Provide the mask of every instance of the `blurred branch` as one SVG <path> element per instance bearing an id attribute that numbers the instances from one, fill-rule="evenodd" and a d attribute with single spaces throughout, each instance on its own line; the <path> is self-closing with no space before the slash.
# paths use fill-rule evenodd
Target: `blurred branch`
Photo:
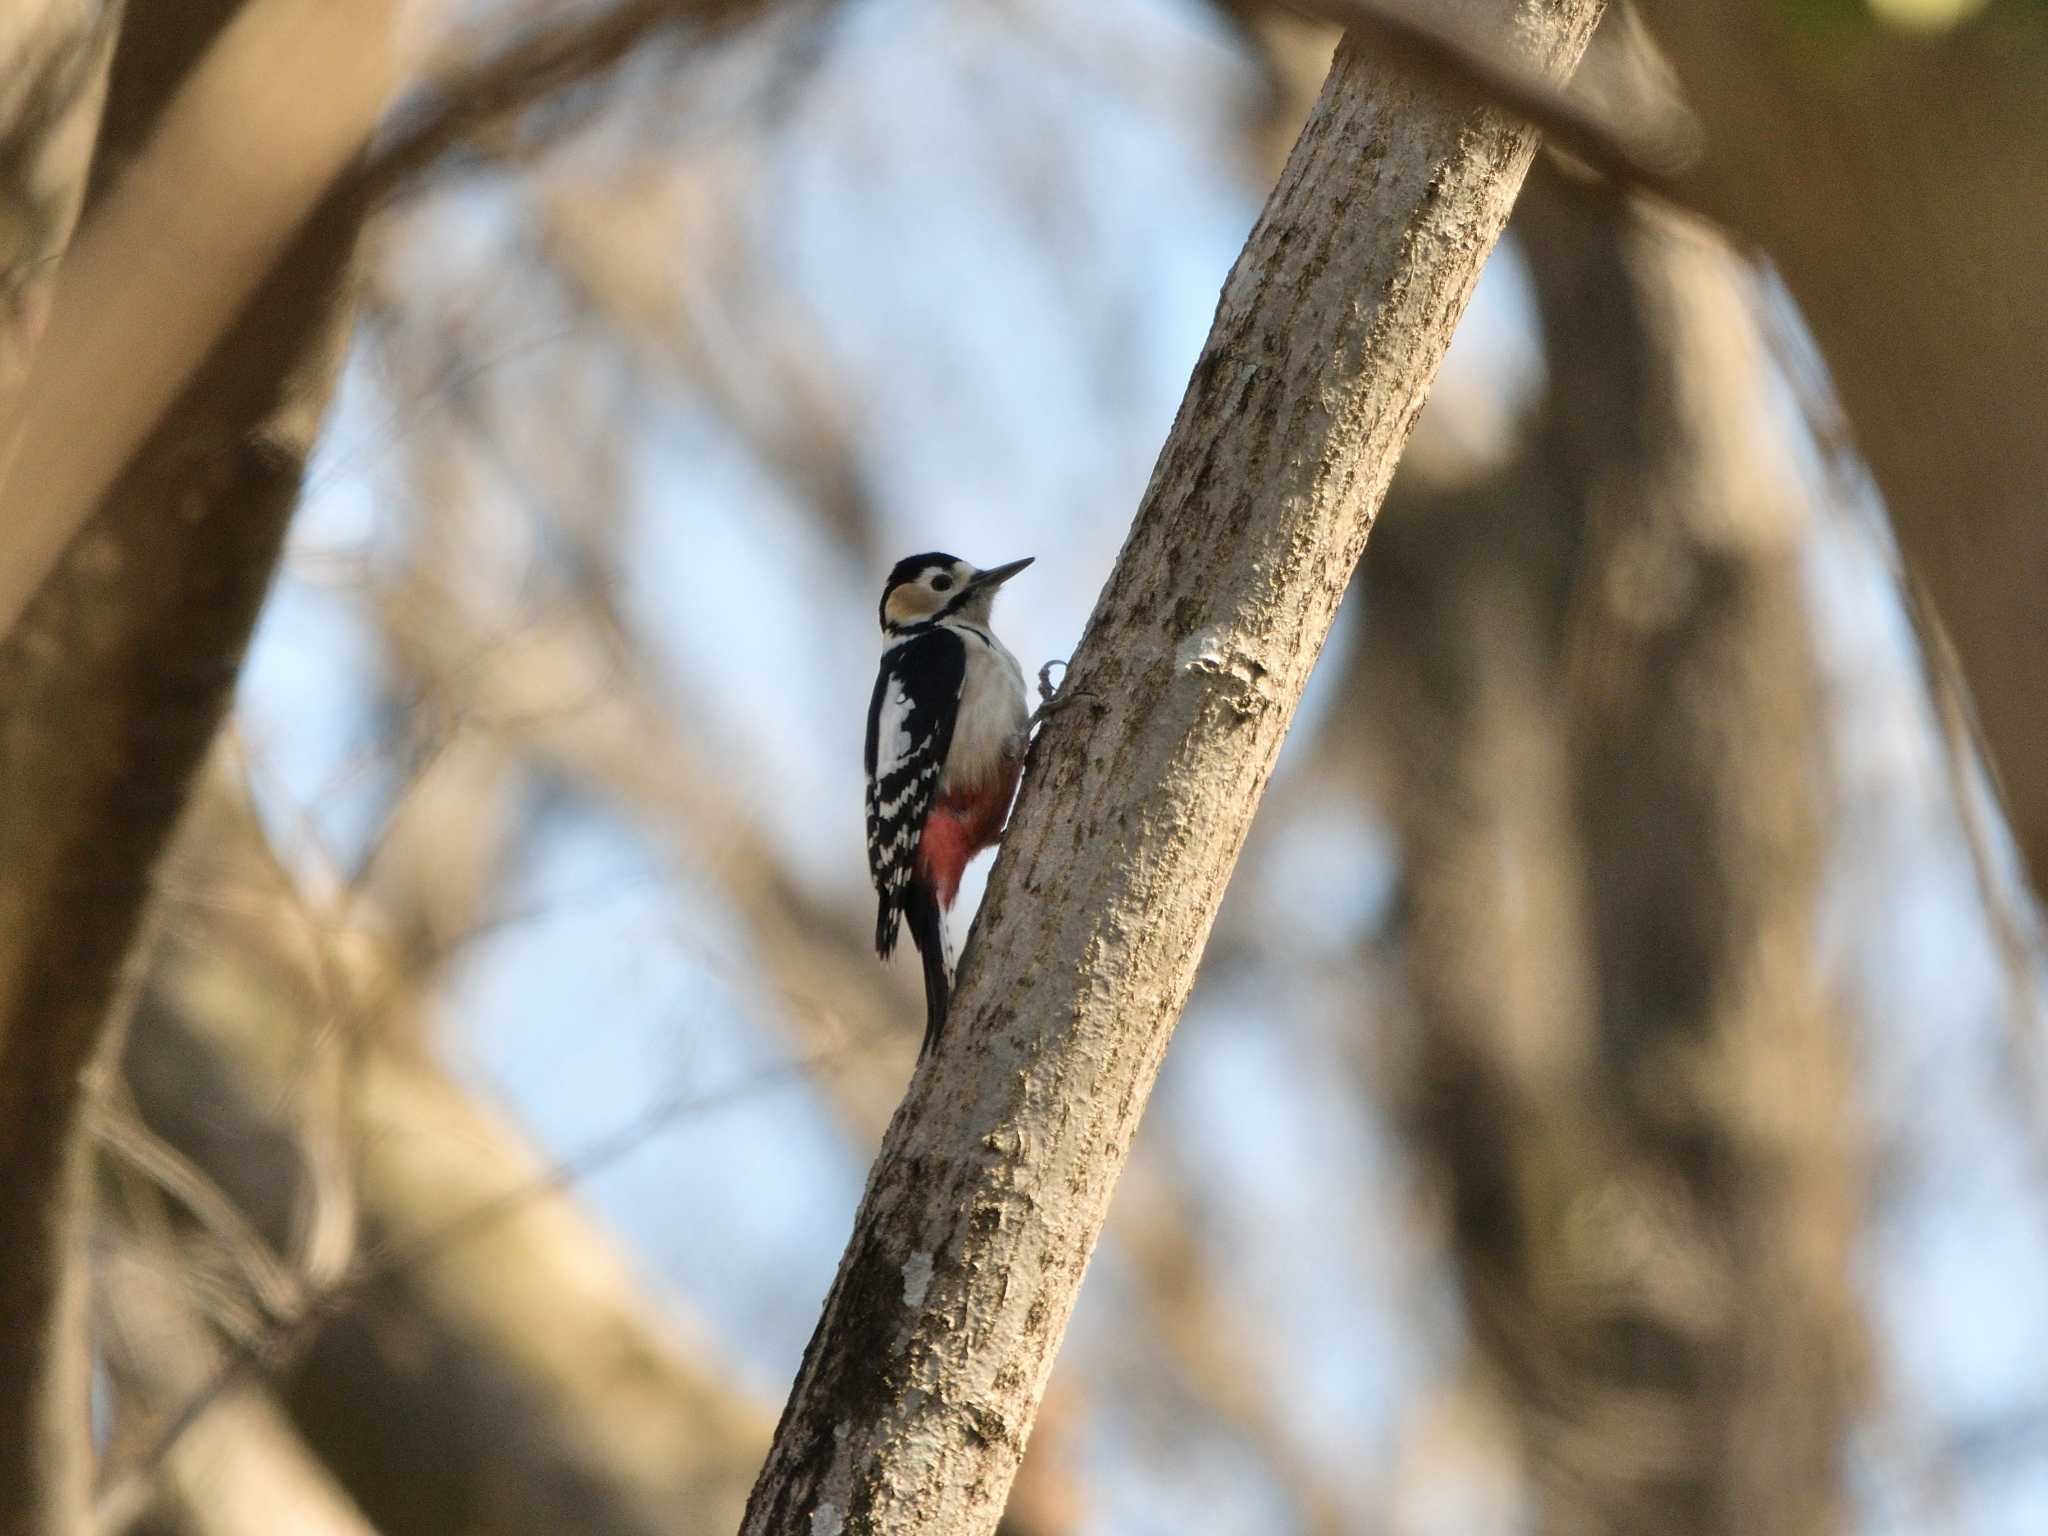
<path id="1" fill-rule="evenodd" d="M 1620 189 L 1645 196 L 1712 218 L 1682 175 L 1700 156 L 1700 128 L 1673 91 L 1665 90 L 1594 91 L 1590 77 L 1604 73 L 1638 83 L 1646 78 L 1636 64 L 1649 45 L 1624 4 L 1614 8 L 1578 79 L 1565 86 L 1532 70 L 1504 45 L 1502 31 L 1455 7 L 1426 7 L 1389 0 L 1210 0 L 1211 7 L 1236 31 L 1265 73 L 1276 129 L 1292 130 L 1288 98 L 1312 99 L 1313 85 L 1305 75 L 1327 52 L 1315 25 L 1343 28 L 1385 54 L 1387 58 L 1541 129 L 1549 146 L 1567 153 Z M 1620 69 L 1602 72 L 1597 67 L 1610 50 L 1633 55 Z"/>
<path id="2" fill-rule="evenodd" d="M 0 636 L 6 633 L 118 471 L 267 275 L 331 182 L 367 143 L 398 71 L 394 33 L 399 0 L 377 0 L 375 13 L 308 0 L 249 0 L 227 26 L 157 126 L 149 153 L 130 167 L 89 223 L 63 272 L 21 425 L 22 455 L 0 489 L 27 502 L 0 546 Z M 486 64 L 471 68 L 407 107 L 385 142 L 352 175 L 341 201 L 368 201 L 421 170 L 459 142 L 615 65 L 665 26 L 692 20 L 714 31 L 760 12 L 762 0 L 625 0 L 607 12 L 537 33 Z M 257 144 L 266 154 L 223 153 L 220 146 Z"/>
<path id="3" fill-rule="evenodd" d="M 297 1435 L 272 1396 L 243 1383 L 182 1441 L 155 1483 L 130 1483 L 134 1497 L 101 1503 L 94 1536 L 118 1536 L 145 1518 L 168 1519 L 181 1536 L 271 1536 L 282 1528 L 309 1536 L 373 1536 L 371 1527 Z M 181 1295 L 178 1252 L 117 1241 L 98 1267 L 97 1297 L 109 1367 L 125 1411 L 163 1411 L 201 1388 L 217 1367 L 219 1349 Z"/>
<path id="4" fill-rule="evenodd" d="M 587 179 L 549 190 L 538 206 L 541 245 L 572 301 L 608 323 L 632 353 L 665 362 L 732 431 L 734 436 L 865 569 L 880 557 L 873 540 L 878 510 L 861 431 L 860 403 L 821 344 L 827 327 L 799 293 L 780 283 L 744 217 L 757 168 L 708 158 L 686 178 L 671 166 L 595 185 Z"/>
<path id="5" fill-rule="evenodd" d="M 1163 1168 L 1158 1154 L 1139 1147 L 1120 1181 L 1113 1233 L 1136 1275 L 1148 1323 L 1160 1333 L 1172 1370 L 1201 1408 L 1249 1445 L 1268 1466 L 1275 1487 L 1283 1491 L 1296 1512 L 1295 1528 L 1307 1536 L 1333 1536 L 1347 1529 L 1338 1491 L 1306 1460 L 1272 1398 L 1277 1372 L 1256 1346 L 1265 1338 L 1258 1318 L 1235 1311 L 1215 1283 L 1213 1267 L 1194 1230 L 1193 1190 L 1188 1170 Z"/>
<path id="6" fill-rule="evenodd" d="M 300 1282 L 277 1257 L 242 1212 L 208 1176 L 131 1113 L 114 1113 L 103 1107 L 95 1117 L 97 1138 L 111 1161 L 150 1183 L 158 1192 L 176 1202 L 227 1255 L 244 1286 L 251 1293 L 264 1321 L 293 1318 L 302 1310 L 305 1300 Z"/>
<path id="7" fill-rule="evenodd" d="M 1812 332 L 1909 564 L 1939 610 L 1970 690 L 2038 900 L 2048 870 L 2048 626 L 2040 622 L 2040 595 L 2048 579 L 2048 420 L 2048 271 L 2048 198 L 2013 191 L 2048 184 L 2048 114 L 2039 109 L 2048 68 L 2048 13 L 2033 3 L 1998 4 L 1935 38 L 1862 20 L 1816 47 L 1767 0 L 1703 6 L 1692 0 L 1639 0 L 1707 134 L 1707 155 L 1692 179 L 1705 197 L 1767 250 Z M 1937 644 L 1927 651 L 1930 670 L 1947 667 Z"/>
<path id="8" fill-rule="evenodd" d="M 265 284 L 275 290 L 280 263 L 340 172 L 366 142 L 397 71 L 397 0 L 341 7 L 318 0 L 251 0 L 232 19 L 164 111 L 147 150 L 94 207 L 58 277 L 46 332 L 29 380 L 16 460 L 0 491 L 12 510 L 0 539 L 0 637 L 15 630 L 32 597 L 130 462 Z M 328 207 L 356 206 L 345 196 Z"/>
<path id="9" fill-rule="evenodd" d="M 822 0 L 620 0 L 608 8 L 567 22 L 552 22 L 482 63 L 466 66 L 426 87 L 400 109 L 388 133 L 362 167 L 361 178 L 372 196 L 385 194 L 464 143 L 479 140 L 536 105 L 612 71 L 638 49 L 669 29 L 694 26 L 705 40 L 776 9 L 809 10 L 819 17 L 830 12 Z"/>
<path id="10" fill-rule="evenodd" d="M 1056 718 L 1040 736 L 962 968 L 950 1031 L 914 1080 L 873 1169 L 849 1246 L 748 1509 L 744 1532 L 889 1529 L 910 1518 L 953 1533 L 994 1528 L 1117 1178 L 1254 809 L 1408 430 L 1534 151 L 1534 133 L 1382 67 L 1347 44 L 1293 158 L 1224 290 L 1215 324 L 1122 553 L 1075 657 L 1067 685 L 1099 702 Z M 1505 5 L 1540 69 L 1566 75 L 1592 30 L 1597 3 Z"/>
<path id="11" fill-rule="evenodd" d="M 706 866 L 752 939 L 759 962 L 748 973 L 771 979 L 772 995 L 812 1051 L 836 1051 L 852 1040 L 864 1043 L 831 1084 L 865 1133 L 878 1135 L 900 1076 L 901 1056 L 876 1048 L 882 1040 L 911 1041 L 913 1012 L 901 972 L 878 977 L 865 930 L 807 896 L 730 793 L 707 772 L 674 726 L 672 713 L 646 681 L 599 654 L 573 621 L 539 621 L 512 635 L 483 633 L 450 594 L 423 605 L 414 599 L 385 613 L 391 640 L 469 725 L 501 738 L 541 766 L 624 812 L 681 857 Z"/>
<path id="12" fill-rule="evenodd" d="M 1622 334 L 1595 321 L 1583 342 L 1637 371 L 1642 404 L 1627 426 L 1592 421 L 1567 382 L 1599 363 L 1569 340 L 1558 352 L 1558 441 L 1589 495 L 1589 545 L 1565 672 L 1593 939 L 1601 1080 L 1630 1141 L 1610 1196 L 1654 1202 L 1565 1234 L 1553 1257 L 1640 1242 L 1613 1277 L 1620 1293 L 1588 1307 L 1573 1374 L 1617 1390 L 1611 1403 L 1560 1415 L 1543 1457 L 1567 1508 L 1638 1511 L 1608 1528 L 1635 1531 L 1679 1496 L 1717 1530 L 1831 1533 L 1845 1520 L 1844 1446 L 1861 1387 L 1862 1329 L 1849 1277 L 1860 1199 L 1845 1042 L 1819 973 L 1814 927 L 1827 809 L 1818 786 L 1818 698 L 1801 561 L 1809 492 L 1762 414 L 1771 372 L 1749 272 L 1717 237 L 1680 222 L 1643 216 L 1621 224 L 1597 213 L 1590 275 L 1567 252 L 1575 231 L 1529 245 L 1546 320 L 1573 299 L 1578 315 L 1599 314 L 1600 292 Z M 1612 1423 L 1642 1423 L 1646 1407 L 1680 1436 L 1630 1468 L 1613 1454 Z M 1551 251 L 1565 263 L 1566 300 L 1549 294 Z M 1558 1327 L 1539 1290 L 1533 1328 Z M 1527 1383 L 1549 1403 L 1556 1378 Z"/>
<path id="13" fill-rule="evenodd" d="M 350 12 L 349 69 L 291 98 L 304 120 L 278 133 L 261 189 L 238 183 L 206 147 L 222 131 L 239 140 L 281 103 L 265 89 L 291 86 L 293 53 L 262 61 L 258 106 L 239 96 L 250 49 L 265 50 L 298 6 L 264 0 L 230 27 L 191 83 L 151 78 L 155 60 L 131 66 L 132 31 L 117 51 L 106 119 L 137 112 L 129 93 L 171 101 L 139 171 L 122 180 L 67 259 L 32 382 L 33 400 L 11 486 L 35 492 L 8 517 L 0 570 L 23 607 L 0 649 L 0 1015 L 0 1317 L 0 1530 L 73 1531 L 86 1520 L 89 1458 L 83 1260 L 91 1066 L 113 1037 L 111 1008 L 125 955 L 141 921 L 151 868 L 183 803 L 188 778 L 222 715 L 335 374 L 348 315 L 347 273 L 362 209 L 332 198 L 304 218 L 347 134 L 336 129 L 372 96 L 391 49 L 380 10 Z M 240 229 L 232 254 L 208 243 L 211 224 Z M 321 18 L 308 17 L 293 45 L 318 44 Z M 175 202 L 163 226 L 147 223 L 145 204 Z M 50 572 L 47 563 L 82 523 L 71 557 Z M 220 331 L 249 292 L 242 279 L 262 285 L 225 336 Z M 226 269 L 191 270 L 201 248 L 226 261 Z"/>
<path id="14" fill-rule="evenodd" d="M 2008 873 L 2000 845 L 2004 831 L 2013 825 L 2009 808 L 1952 640 L 1922 582 L 1912 570 L 1900 570 L 1900 591 L 1926 667 L 1945 771 L 1978 894 L 1998 957 L 2005 993 L 2000 1014 L 2015 1070 L 2006 1076 L 2018 1099 L 2018 1120 L 2033 1157 L 2036 1189 L 2048 1193 L 2048 999 L 2044 999 L 2041 978 L 2043 960 L 2039 910 L 2029 901 L 2025 870 Z"/>
<path id="15" fill-rule="evenodd" d="M 1699 157 L 1699 130 L 1679 101 L 1667 96 L 1659 100 L 1660 113 L 1624 116 L 1611 105 L 1604 110 L 1587 102 L 1578 88 L 1549 79 L 1502 46 L 1502 28 L 1443 20 L 1473 14 L 1455 7 L 1424 8 L 1375 0 L 1278 0 L 1289 9 L 1321 17 L 1376 41 L 1393 60 L 1518 118 L 1542 132 L 1549 146 L 1567 151 L 1618 187 L 1694 211 L 1694 197 L 1679 175 Z"/>
<path id="16" fill-rule="evenodd" d="M 2019 1129 L 2029 1145 L 2037 1190 L 2048 1194 L 2048 1000 L 2042 989 L 2043 946 L 2039 909 L 2031 898 L 2025 866 L 2013 870 L 2005 836 L 2023 837 L 1951 635 L 1924 580 L 1881 535 L 1878 542 L 1918 648 L 1948 791 L 2004 983 L 2001 1019 L 2015 1070 L 2002 1075 L 2017 1099 Z M 1822 456 L 1833 501 L 1844 510 L 1857 506 L 1865 494 L 1866 472 L 1842 406 L 1817 366 L 1800 366 L 1811 358 L 1810 348 L 1782 322 L 1772 329 L 1772 342 L 1805 424 Z"/>
<path id="17" fill-rule="evenodd" d="M 1335 17 L 1325 18 L 1281 0 L 1209 0 L 1209 7 L 1232 33 L 1256 71 L 1258 89 L 1250 111 L 1239 116 L 1239 134 L 1244 147 L 1244 172 L 1257 187 L 1269 186 L 1281 169 L 1325 78 L 1343 23 Z"/>
<path id="18" fill-rule="evenodd" d="M 20 0 L 0 17 L 0 487 L 5 485 L 15 449 L 29 374 L 47 317 L 53 281 L 82 205 L 105 97 L 108 72 L 123 7 L 121 0 Z"/>
<path id="19" fill-rule="evenodd" d="M 1799 563 L 1802 493 L 1762 416 L 1764 356 L 1744 271 L 1699 229 L 1568 200 L 1555 179 L 1525 202 L 1521 226 L 1550 343 L 1551 406 L 1523 480 L 1498 494 L 1536 543 L 1525 564 L 1474 528 L 1466 567 L 1415 587 L 1373 643 L 1444 654 L 1399 703 L 1423 714 L 1383 733 L 1436 746 L 1392 762 L 1412 902 L 1411 980 L 1426 1021 L 1417 1129 L 1448 1172 L 1455 1244 L 1475 1336 L 1507 1394 L 1550 1526 L 1587 1533 L 1659 1529 L 1678 1508 L 1696 1532 L 1831 1532 L 1844 1509 L 1839 1460 L 1857 1385 L 1861 1339 L 1847 1277 L 1857 1195 L 1842 1046 L 1818 979 L 1812 929 L 1823 823 L 1814 795 L 1813 680 Z M 1468 623 L 1484 613 L 1503 641 L 1453 650 L 1427 638 Z M 1442 520 L 1415 540 L 1455 537 Z"/>
<path id="20" fill-rule="evenodd" d="M 561 1193 L 567 1185 L 637 1148 L 666 1125 L 713 1102 L 803 1076 L 799 1066 L 716 1095 L 676 1095 L 567 1164 L 549 1169 L 501 1122 L 413 1050 L 380 1031 L 358 1053 L 362 1126 L 358 1157 L 364 1225 L 375 1246 L 307 1298 L 298 1315 L 231 1350 L 208 1382 L 188 1395 L 106 1499 L 118 1508 L 253 1375 L 289 1368 L 289 1400 L 305 1435 L 388 1536 L 447 1531 L 651 1533 L 729 1529 L 766 1427 L 751 1403 L 650 1307 L 612 1247 Z M 221 787 L 186 833 L 175 922 L 157 952 L 127 1058 L 128 1081 L 155 1130 L 220 1185 L 275 1246 L 285 1242 L 305 1171 L 288 1111 L 306 1038 L 325 1029 L 322 987 L 300 937 L 276 923 L 276 902 L 241 900 L 237 882 L 272 879 L 251 814 Z M 381 982 L 358 975 L 356 984 L 381 997 Z"/>

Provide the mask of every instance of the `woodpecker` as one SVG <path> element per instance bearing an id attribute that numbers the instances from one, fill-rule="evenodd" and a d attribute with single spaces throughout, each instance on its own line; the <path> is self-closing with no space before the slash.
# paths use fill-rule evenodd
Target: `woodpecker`
<path id="1" fill-rule="evenodd" d="M 989 629 L 991 607 L 999 587 L 1033 562 L 1029 558 L 981 571 L 945 553 L 927 553 L 900 560 L 885 582 L 879 608 L 884 650 L 865 728 L 866 820 L 869 861 L 878 899 L 876 950 L 883 959 L 890 957 L 904 921 L 922 960 L 928 1013 L 919 1060 L 932 1049 L 945 1023 L 950 989 L 942 915 L 955 902 L 965 864 L 999 839 L 1021 772 L 1030 719 L 1021 667 Z"/>

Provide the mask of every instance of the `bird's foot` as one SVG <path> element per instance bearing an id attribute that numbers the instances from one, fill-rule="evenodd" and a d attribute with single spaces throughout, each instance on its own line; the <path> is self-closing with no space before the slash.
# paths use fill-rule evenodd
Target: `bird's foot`
<path id="1" fill-rule="evenodd" d="M 1081 700 L 1087 700 L 1099 703 L 1097 696 L 1087 691 L 1063 687 L 1056 688 L 1051 679 L 1052 670 L 1056 667 L 1066 670 L 1069 664 L 1059 658 L 1045 663 L 1038 671 L 1038 688 L 1041 702 L 1027 723 L 1027 733 L 1054 714 Z"/>

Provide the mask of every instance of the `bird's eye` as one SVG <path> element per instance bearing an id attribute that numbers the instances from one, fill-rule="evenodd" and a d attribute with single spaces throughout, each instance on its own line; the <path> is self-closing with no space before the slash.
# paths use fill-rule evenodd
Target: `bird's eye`
<path id="1" fill-rule="evenodd" d="M 943 593 L 950 590 L 954 583 L 950 576 L 941 574 L 934 577 L 931 584 L 934 591 Z"/>

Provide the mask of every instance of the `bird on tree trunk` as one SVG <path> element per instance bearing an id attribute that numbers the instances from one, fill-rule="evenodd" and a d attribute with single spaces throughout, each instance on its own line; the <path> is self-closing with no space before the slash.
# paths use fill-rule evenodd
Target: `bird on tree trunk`
<path id="1" fill-rule="evenodd" d="M 943 917 L 955 900 L 966 863 L 999 840 L 1021 773 L 1031 720 L 1021 666 L 989 629 L 991 608 L 999 587 L 1033 562 L 1028 558 L 983 571 L 942 552 L 905 558 L 894 567 L 884 587 L 879 610 L 884 645 L 865 730 L 866 816 L 869 862 L 878 897 L 876 949 L 886 960 L 906 922 L 922 961 L 928 1009 L 920 1059 L 935 1046 L 945 1022 L 951 985 Z"/>

